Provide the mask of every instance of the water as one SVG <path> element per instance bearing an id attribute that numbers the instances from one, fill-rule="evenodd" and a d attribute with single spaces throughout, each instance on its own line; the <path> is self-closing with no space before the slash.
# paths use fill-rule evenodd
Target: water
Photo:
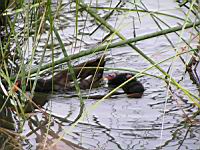
<path id="1" fill-rule="evenodd" d="M 85 100 L 86 110 L 89 111 L 79 123 L 75 127 L 71 129 L 67 122 L 62 122 L 55 118 L 51 127 L 57 135 L 63 136 L 63 138 L 81 146 L 87 149 L 96 150 L 104 149 L 109 150 L 124 149 L 122 150 L 143 149 L 200 149 L 199 132 L 200 132 L 198 116 L 193 126 L 189 128 L 182 122 L 186 119 L 185 114 L 191 116 L 197 109 L 180 90 L 173 87 L 174 97 L 168 92 L 166 83 L 158 79 L 149 76 L 145 76 L 139 79 L 143 84 L 145 88 L 144 96 L 139 99 L 129 98 L 124 94 L 114 96 L 103 101 L 94 99 L 89 99 Z M 86 12 L 81 12 L 78 30 L 80 33 L 77 38 L 74 36 L 75 26 L 75 14 L 68 11 L 74 7 L 67 4 L 67 1 L 64 1 L 65 4 L 59 16 L 62 21 L 56 21 L 56 25 L 67 49 L 69 54 L 77 53 L 81 50 L 86 50 L 102 43 L 101 41 L 108 31 L 101 27 L 91 36 L 86 35 L 98 27 L 90 15 L 85 23 Z M 142 13 L 138 14 L 134 12 L 129 12 L 117 11 L 111 17 L 108 22 L 127 38 L 132 38 L 135 32 L 136 36 L 159 31 L 157 26 L 149 14 Z M 150 66 L 150 64 L 140 56 L 134 50 L 127 46 L 121 46 L 123 47 L 113 48 L 106 52 L 107 57 L 106 67 L 123 68 L 142 70 Z M 79 112 L 79 99 L 75 97 L 70 98 L 64 93 L 60 94 L 55 94 L 50 98 L 49 107 L 55 116 L 63 117 L 67 117 L 68 121 L 73 121 L 77 116 Z M 164 36 L 158 37 L 135 43 L 142 51 L 157 62 L 158 62 L 176 54 L 173 48 L 169 43 Z M 146 1 L 142 1 L 148 9 L 154 11 L 158 11 L 174 15 L 185 18 L 184 14 L 175 2 L 170 0 L 164 1 Z M 185 67 L 182 63 L 179 58 L 174 60 L 171 73 L 176 81 L 181 80 L 180 84 L 197 95 L 199 94 L 196 86 L 192 83 L 187 74 L 184 73 Z M 167 35 L 178 50 L 185 45 L 175 33 Z M 157 15 L 170 26 L 174 26 L 179 24 L 183 24 L 182 20 Z M 55 51 L 57 59 L 62 58 L 63 54 L 55 38 Z M 97 4 L 104 7 L 112 5 L 114 8 L 117 3 L 108 1 L 102 1 Z M 159 65 L 167 71 L 173 60 L 170 60 Z M 35 135 L 31 135 L 29 141 L 29 146 L 31 145 L 35 148 L 33 145 L 37 144 Z M 186 39 L 190 39 L 191 34 L 196 32 L 188 29 L 183 36 Z M 128 1 L 123 1 L 123 8 L 136 8 Z M 95 94 L 107 93 L 103 88 L 99 90 L 95 89 L 90 93 Z M 154 75 L 163 75 L 156 69 L 152 69 L 147 72 Z M 37 54 L 39 57 L 45 44 L 40 42 Z M 109 10 L 101 10 L 97 13 L 103 17 Z M 191 41 L 192 46 L 196 47 L 198 38 Z M 188 61 L 190 58 L 189 54 L 184 54 L 184 59 Z M 119 37 L 113 36 L 113 42 L 119 41 Z M 50 61 L 52 57 L 47 57 L 46 62 Z M 35 63 L 41 58 L 36 56 Z M 45 33 L 41 41 L 45 41 Z M 167 28 L 165 25 L 161 24 L 162 28 Z M 76 44 L 76 48 L 74 42 L 79 39 Z M 105 71 L 106 74 L 112 71 Z M 141 3 L 137 3 L 142 7 Z M 83 91 L 86 93 L 89 91 Z M 98 105 L 94 105 L 98 102 Z"/>

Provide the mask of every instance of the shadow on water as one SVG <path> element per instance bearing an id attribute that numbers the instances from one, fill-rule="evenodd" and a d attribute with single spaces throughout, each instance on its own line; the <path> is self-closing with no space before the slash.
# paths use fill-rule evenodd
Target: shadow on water
<path id="1" fill-rule="evenodd" d="M 70 126 L 79 113 L 79 100 L 74 92 L 70 93 L 55 93 L 48 96 L 49 102 L 39 111 L 33 113 L 27 114 L 27 120 L 25 123 L 25 129 L 21 132 L 25 139 L 22 143 L 20 140 L 13 144 L 20 143 L 24 149 L 81 149 L 102 149 L 111 150 L 118 149 L 122 150 L 141 149 L 199 149 L 200 117 L 192 118 L 192 114 L 198 110 L 179 89 L 173 89 L 174 96 L 168 95 L 166 90 L 167 86 L 163 81 L 148 76 L 144 76 L 139 79 L 143 84 L 145 88 L 144 96 L 141 99 L 127 98 L 127 95 L 119 90 L 120 94 L 111 96 L 97 105 L 98 99 L 91 98 L 91 96 L 97 97 L 99 95 L 104 95 L 109 92 L 103 87 L 91 90 L 82 90 L 81 92 L 86 95 L 90 95 L 90 99 L 85 98 L 85 110 L 89 111 L 79 123 L 74 127 Z M 55 21 L 61 35 L 66 40 L 64 44 L 71 54 L 90 48 L 97 44 L 101 43 L 102 37 L 109 33 L 104 28 L 98 27 L 95 22 L 89 17 L 85 24 L 84 11 L 80 15 L 79 29 L 80 35 L 74 38 L 74 28 L 75 14 L 66 10 L 72 9 L 71 5 L 64 1 L 62 12 L 59 19 L 68 20 L 68 22 Z M 138 27 L 138 35 L 155 31 L 154 21 L 145 15 L 140 18 L 133 21 L 133 19 L 139 17 L 134 13 L 123 14 L 120 10 L 113 13 L 109 20 L 110 24 L 114 25 L 125 26 L 122 32 L 127 38 L 132 37 L 136 34 L 134 30 Z M 126 46 L 111 49 L 106 55 L 106 67 L 123 68 L 142 70 L 146 68 L 150 65 L 145 61 L 135 52 L 130 48 Z M 164 37 L 160 37 L 138 42 L 137 44 L 147 55 L 152 57 L 156 61 L 160 61 L 176 54 Z M 192 74 L 184 73 L 185 67 L 179 59 L 173 67 L 174 78 L 178 80 L 183 77 L 180 84 L 199 95 L 199 71 L 193 72 L 194 66 L 192 66 Z M 10 143 L 17 135 L 13 134 L 16 129 L 14 120 L 15 114 L 5 107 L 0 113 L 1 119 L 0 130 L 2 131 L 0 137 L 1 143 Z M 152 4 L 144 0 L 149 9 L 156 10 L 163 8 L 171 13 L 175 13 L 184 18 L 184 14 L 177 9 L 177 4 L 173 2 L 167 1 L 157 4 Z M 44 33 L 38 47 L 36 56 L 33 62 L 37 65 L 43 50 L 46 37 Z M 121 5 L 115 2 L 102 1 L 97 5 L 102 6 L 116 6 L 132 8 L 132 4 L 124 1 Z M 55 56 L 58 59 L 63 57 L 59 45 L 55 41 Z M 45 61 L 46 63 L 51 60 L 51 50 L 47 48 L 48 49 Z M 160 65 L 167 70 L 172 62 L 167 62 Z M 156 69 L 152 69 L 148 73 L 155 75 L 161 74 Z M 178 41 L 177 35 L 170 35 L 171 41 Z M 174 20 L 166 17 L 169 24 L 175 25 Z M 100 10 L 98 14 L 104 15 L 109 12 L 106 10 Z M 13 131 L 10 136 L 7 131 L 3 132 L 4 127 Z M 72 43 L 77 40 L 76 47 L 71 49 Z M 198 63 L 195 67 L 200 71 L 200 66 Z M 92 35 L 88 36 L 91 31 L 96 31 Z M 197 81 L 196 85 L 191 82 L 191 80 Z M 191 35 L 184 35 L 186 39 Z M 120 40 L 114 37 L 113 41 Z M 20 120 L 16 116 L 15 120 Z M 107 75 L 110 71 L 105 72 Z M 56 6 L 55 2 L 52 6 Z M 48 25 L 45 29 L 48 30 Z M 181 45 L 182 43 L 175 43 Z"/>
<path id="2" fill-rule="evenodd" d="M 9 150 L 14 149 L 18 150 L 22 149 L 22 145 L 19 143 L 21 143 L 19 134 L 15 133 L 16 126 L 15 123 L 13 116 L 13 114 L 10 108 L 4 107 L 5 108 L 1 108 L 0 113 L 0 140 L 1 146 L 0 144 L 0 149 L 5 150 Z M 1 105 L 2 106 L 3 106 L 2 102 L 2 98 L 0 103 Z"/>

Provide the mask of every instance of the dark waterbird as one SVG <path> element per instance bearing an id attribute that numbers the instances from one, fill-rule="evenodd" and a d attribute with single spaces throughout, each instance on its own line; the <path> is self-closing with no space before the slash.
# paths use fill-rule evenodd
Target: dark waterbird
<path id="1" fill-rule="evenodd" d="M 34 96 L 32 97 L 27 96 L 29 100 L 28 99 L 25 103 L 24 109 L 24 112 L 33 112 L 34 109 L 45 105 L 50 95 L 50 92 L 55 91 L 60 91 L 64 92 L 69 90 L 73 90 L 75 89 L 73 83 L 72 77 L 68 70 L 68 69 L 56 73 L 58 74 L 55 75 L 51 77 L 53 78 L 47 79 L 42 79 L 42 78 L 37 80 L 36 85 L 34 91 Z M 100 86 L 100 82 L 103 76 L 103 69 L 98 69 L 98 67 L 104 67 L 105 63 L 105 56 L 101 56 L 96 59 L 85 62 L 75 66 L 72 68 L 74 69 L 76 78 L 78 79 L 80 88 L 83 89 L 95 88 Z M 26 92 L 29 93 L 32 89 L 35 80 L 31 79 L 27 79 L 25 82 Z M 22 94 L 18 91 L 21 89 L 23 85 L 21 80 L 17 80 L 14 86 L 13 90 L 18 93 L 20 99 L 20 94 Z M 3 94 L 5 98 L 6 96 L 4 95 L 3 88 L 2 90 L 0 86 L 0 94 Z M 7 90 L 8 90 L 5 82 L 4 84 Z M 2 102 L 6 99 L 1 99 Z"/>
<path id="2" fill-rule="evenodd" d="M 143 94 L 144 90 L 144 86 L 139 81 L 138 82 L 136 78 L 133 79 L 123 86 L 122 87 L 123 91 L 127 94 L 128 97 L 133 98 L 141 98 Z M 134 76 L 134 74 L 128 73 L 114 73 L 110 74 L 105 77 L 108 81 L 108 86 L 112 88 L 115 88 L 122 84 L 126 81 Z"/>
<path id="3" fill-rule="evenodd" d="M 102 79 L 103 75 L 103 69 L 98 69 L 98 67 L 104 67 L 105 63 L 105 56 L 101 56 L 96 59 L 85 62 L 80 64 L 73 67 L 75 74 L 76 78 L 78 79 L 80 88 L 83 89 L 89 89 L 90 87 L 95 88 L 93 87 L 98 87 L 101 79 Z M 49 79 L 38 79 L 35 88 L 35 92 L 48 92 L 57 91 L 70 90 L 74 90 L 74 88 L 72 76 L 69 71 L 68 69 L 61 71 L 56 74 Z M 31 90 L 34 82 L 35 81 L 31 79 L 30 81 L 29 79 L 26 86 L 27 90 Z"/>

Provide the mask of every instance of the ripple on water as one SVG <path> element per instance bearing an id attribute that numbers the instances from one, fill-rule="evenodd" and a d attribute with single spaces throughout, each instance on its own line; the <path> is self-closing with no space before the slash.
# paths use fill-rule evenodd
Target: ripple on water
<path id="1" fill-rule="evenodd" d="M 139 79 L 144 85 L 145 89 L 144 96 L 139 99 L 130 99 L 124 94 L 111 97 L 98 104 L 97 107 L 92 106 L 99 100 L 89 99 L 85 101 L 86 109 L 92 110 L 87 114 L 83 120 L 73 128 L 70 134 L 66 134 L 64 137 L 91 150 L 98 149 L 104 149 L 108 150 L 121 149 L 127 150 L 138 149 L 176 149 L 180 146 L 180 149 L 199 149 L 200 142 L 199 137 L 200 133 L 199 126 L 191 127 L 189 133 L 181 122 L 185 119 L 183 111 L 189 115 L 196 110 L 186 96 L 174 87 L 172 88 L 176 93 L 177 97 L 170 97 L 166 83 L 159 79 L 149 76 L 145 76 Z M 89 49 L 102 42 L 102 37 L 109 33 L 103 28 L 99 28 L 95 34 L 88 36 L 97 26 L 90 15 L 85 24 L 83 16 L 87 14 L 84 12 L 80 15 L 79 26 L 80 35 L 74 36 L 75 26 L 75 13 L 68 12 L 76 5 L 66 5 L 64 11 L 61 15 L 61 22 L 55 21 L 61 36 L 64 40 L 67 51 L 70 54 L 77 52 L 81 49 Z M 110 23 L 120 28 L 124 26 L 123 31 L 119 30 L 128 37 L 133 37 L 133 18 L 135 18 L 136 36 L 151 32 L 159 31 L 152 18 L 147 15 L 139 16 L 132 12 L 125 16 L 120 10 L 109 19 Z M 142 70 L 152 66 L 147 61 L 140 56 L 136 51 L 126 45 L 113 49 L 107 53 L 107 58 L 106 67 L 126 68 L 133 69 Z M 164 36 L 159 36 L 161 37 L 146 40 L 136 43 L 139 48 L 148 56 L 159 62 L 176 54 L 173 49 Z M 51 98 L 52 104 L 50 107 L 55 115 L 62 117 L 66 117 L 71 121 L 75 119 L 79 112 L 79 100 L 76 96 L 70 98 L 68 94 L 56 94 Z M 173 65 L 173 75 L 177 81 L 183 78 L 179 83 L 191 91 L 197 91 L 195 86 L 191 84 L 188 75 L 184 73 L 184 66 L 178 58 Z M 177 8 L 176 2 L 167 1 L 157 4 L 145 0 L 146 5 L 153 10 L 157 10 L 164 7 L 167 12 L 172 12 L 179 16 L 184 16 Z M 47 35 L 42 37 L 38 50 L 38 54 L 34 59 L 39 60 L 45 44 Z M 57 40 L 55 38 L 54 44 L 56 48 L 56 57 L 62 58 L 63 56 Z M 152 69 L 148 71 L 149 74 L 164 77 L 157 69 Z M 171 64 L 170 60 L 159 65 L 167 71 Z M 62 130 L 57 134 L 62 135 L 63 131 L 69 129 L 68 121 L 61 126 Z M 176 45 L 179 37 L 171 34 L 168 36 Z M 172 26 L 178 24 L 165 16 L 161 16 Z M 98 6 L 108 6 L 111 4 L 107 1 L 99 1 Z M 128 7 L 132 8 L 133 4 L 124 1 L 123 7 Z M 50 61 L 50 49 L 48 49 L 46 62 Z M 55 122 L 54 129 L 58 132 L 59 126 Z M 98 13 L 103 16 L 107 11 L 101 10 Z M 119 40 L 118 36 L 111 39 L 115 41 Z M 77 39 L 76 48 L 72 46 Z M 97 94 L 103 94 L 106 92 L 98 91 Z M 117 2 L 113 2 L 111 5 L 115 6 Z M 91 94 L 96 94 L 94 90 Z M 184 38 L 188 38 L 186 34 Z M 184 138 L 187 133 L 186 139 Z"/>

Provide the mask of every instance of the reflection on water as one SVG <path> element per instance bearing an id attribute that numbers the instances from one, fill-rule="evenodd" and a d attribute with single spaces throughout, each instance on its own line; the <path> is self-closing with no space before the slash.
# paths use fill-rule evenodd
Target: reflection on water
<path id="1" fill-rule="evenodd" d="M 180 123 L 184 118 L 183 116 L 182 107 L 188 115 L 195 110 L 194 106 L 186 102 L 178 105 L 176 101 L 169 99 L 165 116 L 163 123 L 163 111 L 165 100 L 166 95 L 164 87 L 157 87 L 161 90 L 149 88 L 151 89 L 145 91 L 145 96 L 140 99 L 128 99 L 124 94 L 115 96 L 112 98 L 107 99 L 103 102 L 95 109 L 86 116 L 84 121 L 83 121 L 75 127 L 70 135 L 66 135 L 66 138 L 71 140 L 77 143 L 77 140 L 84 147 L 91 149 L 153 149 L 160 146 L 164 145 L 170 148 L 171 146 L 178 147 L 180 139 L 178 138 L 184 138 L 185 133 L 184 130 L 188 130 Z M 79 104 L 78 99 L 73 98 L 69 99 L 59 96 L 52 99 L 52 111 L 57 115 L 63 117 L 68 116 L 68 120 L 73 120 L 78 113 L 79 109 Z M 96 103 L 96 100 L 88 99 L 86 102 L 86 108 L 90 108 L 92 104 Z M 144 83 L 144 85 L 149 84 L 153 87 L 156 79 L 150 79 Z M 195 142 L 198 138 L 198 136 L 195 136 L 189 140 Z M 161 140 L 161 130 L 163 124 L 163 136 Z M 175 142 L 176 146 L 170 144 Z M 178 134 L 173 134 L 177 132 L 181 132 Z M 66 125 L 65 129 L 68 130 L 68 128 Z M 184 142 L 186 145 L 190 143 Z"/>
<path id="2" fill-rule="evenodd" d="M 191 129 L 190 130 L 181 123 L 184 119 L 184 113 L 189 115 L 197 109 L 184 97 L 180 97 L 182 93 L 178 90 L 176 91 L 177 97 L 170 97 L 166 91 L 166 84 L 158 79 L 152 78 L 145 76 L 139 80 L 144 84 L 146 90 L 143 98 L 139 99 L 129 99 L 123 94 L 107 99 L 98 105 L 99 106 L 86 115 L 84 121 L 81 121 L 72 131 L 71 135 L 65 135 L 66 138 L 89 149 L 106 149 L 110 150 L 117 149 L 157 149 L 155 148 L 174 149 L 179 148 L 186 149 L 190 147 L 193 149 L 199 149 L 199 143 L 198 134 L 199 130 L 197 126 L 195 131 Z M 106 63 L 106 66 L 111 67 L 122 67 L 141 70 L 149 66 L 150 65 L 129 47 L 126 46 L 112 49 L 108 54 L 109 58 Z M 175 54 L 174 50 L 167 42 L 165 37 L 158 37 L 156 38 L 136 43 L 147 55 L 151 56 L 154 60 L 159 61 Z M 57 115 L 63 117 L 68 116 L 68 120 L 74 120 L 78 113 L 79 109 L 79 102 L 77 98 L 67 98 L 58 95 L 52 99 L 52 111 Z M 138 18 L 137 14 L 129 12 L 126 15 L 119 11 L 109 19 L 109 23 L 118 28 L 122 28 L 124 29 L 119 31 L 128 38 L 134 36 L 133 27 L 133 18 Z M 136 34 L 143 34 L 157 31 L 155 23 L 148 15 L 141 15 L 140 19 L 135 19 L 134 21 L 136 28 Z M 84 36 L 81 49 L 92 47 L 94 43 L 98 43 L 107 33 L 103 28 L 99 28 L 91 37 Z M 154 5 L 146 3 L 147 7 L 154 10 L 164 8 L 167 13 L 175 13 L 180 17 L 184 15 L 177 10 L 177 4 L 167 1 L 154 7 Z M 184 66 L 181 61 L 178 60 L 173 66 L 173 75 L 178 81 L 184 75 Z M 85 34 L 96 29 L 96 25 L 91 22 L 91 18 L 89 16 L 85 27 L 84 28 Z M 185 87 L 188 87 L 190 91 L 195 91 L 196 87 L 189 80 L 189 78 L 184 76 L 184 79 L 181 84 Z M 175 25 L 180 21 L 161 16 L 170 25 Z M 90 109 L 97 100 L 88 99 L 86 102 L 86 108 Z M 178 41 L 178 37 L 175 35 L 171 35 L 170 38 L 176 45 Z M 161 64 L 162 67 L 168 69 L 170 62 Z M 97 6 L 104 6 L 109 5 L 109 3 L 100 2 Z M 161 74 L 156 70 L 151 70 L 150 73 L 156 75 Z M 122 6 L 132 8 L 132 3 L 126 3 Z M 69 32 L 61 32 L 63 36 L 70 36 Z M 107 13 L 107 11 L 99 11 L 100 15 Z M 79 31 L 83 31 L 82 27 L 80 23 Z M 68 126 L 62 127 L 66 130 L 68 130 Z M 119 40 L 114 37 L 114 41 Z M 179 48 L 182 44 L 181 42 L 178 46 Z M 164 119 L 163 117 L 163 113 L 165 110 Z M 112 2 L 113 7 L 116 5 Z M 80 48 L 76 48 L 77 52 Z M 165 105 L 166 100 L 167 101 L 166 108 Z M 185 38 L 189 35 L 188 33 Z"/>
<path id="3" fill-rule="evenodd" d="M 187 134 L 188 129 L 183 127 L 185 126 L 179 122 L 184 121 L 184 113 L 189 114 L 197 110 L 192 104 L 188 103 L 187 99 L 183 98 L 185 101 L 171 97 L 167 95 L 165 83 L 157 79 L 145 76 L 139 80 L 144 84 L 146 90 L 143 98 L 139 99 L 128 99 L 125 94 L 115 96 L 107 99 L 98 105 L 98 107 L 88 113 L 83 121 L 82 121 L 73 129 L 71 133 L 64 136 L 67 139 L 86 148 L 91 149 L 153 149 L 161 147 L 168 149 L 174 149 L 180 146 L 184 149 L 191 147 L 195 149 L 198 148 L 198 134 L 199 130 L 197 127 L 189 129 L 189 134 Z M 123 67 L 141 70 L 150 65 L 145 61 L 141 60 L 142 58 L 130 48 L 126 46 L 118 48 L 112 49 L 108 54 L 109 59 L 106 64 L 109 67 Z M 66 98 L 64 94 L 53 95 L 51 105 L 53 114 L 62 117 L 67 117 L 68 120 L 74 120 L 79 111 L 79 100 L 76 98 Z M 175 53 L 164 37 L 160 37 L 153 39 L 137 43 L 137 44 L 143 51 L 157 61 L 171 56 Z M 126 27 L 120 32 L 128 38 L 133 36 L 133 18 L 138 17 L 133 13 L 129 13 L 126 15 L 119 11 L 109 19 L 109 22 L 119 28 L 125 25 Z M 77 41 L 77 47 L 72 49 L 69 53 L 89 48 L 101 41 L 103 36 L 108 33 L 102 28 L 100 28 L 90 37 L 85 34 L 81 41 Z M 135 19 L 135 26 L 140 29 L 137 30 L 137 34 L 143 34 L 155 31 L 156 26 L 152 19 L 149 16 L 146 15 L 140 16 L 140 20 Z M 67 22 L 67 28 L 63 28 L 60 31 L 61 36 L 65 39 L 70 39 L 70 41 L 66 41 L 66 49 L 72 45 L 68 44 L 76 40 L 72 31 L 74 31 L 74 20 L 72 19 Z M 92 22 L 92 18 L 89 16 L 85 26 L 83 26 L 85 22 L 80 20 L 79 25 L 79 32 L 89 33 L 96 29 L 96 24 Z M 146 3 L 151 9 L 158 8 L 165 8 L 167 12 L 172 11 L 172 14 L 175 10 L 177 15 L 182 16 L 181 12 L 177 11 L 177 7 L 176 3 L 166 2 L 167 4 L 163 6 L 159 5 L 154 6 L 150 4 Z M 174 66 L 174 77 L 178 80 L 183 74 L 184 67 L 179 60 Z M 61 136 L 64 130 L 68 131 L 68 121 L 61 126 L 54 124 L 53 129 Z M 182 84 L 187 87 L 192 91 L 196 90 L 196 87 L 188 82 L 189 79 L 186 77 Z M 86 109 L 91 107 L 98 100 L 89 99 L 85 101 L 86 103 Z M 65 20 L 68 17 L 72 18 L 72 14 L 64 11 L 62 16 Z M 165 18 L 167 22 L 172 25 L 176 25 L 178 23 L 169 18 Z M 171 62 L 166 62 L 161 65 L 162 67 L 167 69 Z M 108 6 L 111 4 L 100 1 L 99 6 Z M 151 70 L 150 73 L 158 75 L 160 73 L 156 70 Z M 174 35 L 170 37 L 177 45 L 176 41 L 177 37 Z M 123 7 L 132 7 L 131 3 L 125 3 Z M 108 12 L 106 11 L 99 11 L 100 16 Z M 65 26 L 65 24 L 58 24 L 58 26 Z M 180 91 L 177 91 L 177 95 L 181 95 Z M 167 101 L 166 108 L 164 107 L 166 99 Z M 80 19 L 85 15 L 84 11 Z M 161 130 L 163 127 L 162 136 L 161 138 Z M 163 119 L 164 108 L 165 110 L 165 114 Z M 186 134 L 188 138 L 183 138 Z M 113 7 L 116 5 L 112 2 Z M 102 94 L 101 90 L 98 94 Z M 180 143 L 183 139 L 184 143 Z M 57 50 L 59 51 L 59 46 Z"/>
<path id="4" fill-rule="evenodd" d="M 22 149 L 22 147 L 20 143 L 21 142 L 20 139 L 19 135 L 16 133 L 15 132 L 15 121 L 14 121 L 12 112 L 10 108 L 4 107 L 2 107 L 0 113 L 0 145 L 0 149 L 5 150 L 9 150 L 14 149 L 18 150 Z M 2 103 L 2 99 L 0 101 L 1 105 Z M 1 106 L 3 106 L 2 104 Z"/>

